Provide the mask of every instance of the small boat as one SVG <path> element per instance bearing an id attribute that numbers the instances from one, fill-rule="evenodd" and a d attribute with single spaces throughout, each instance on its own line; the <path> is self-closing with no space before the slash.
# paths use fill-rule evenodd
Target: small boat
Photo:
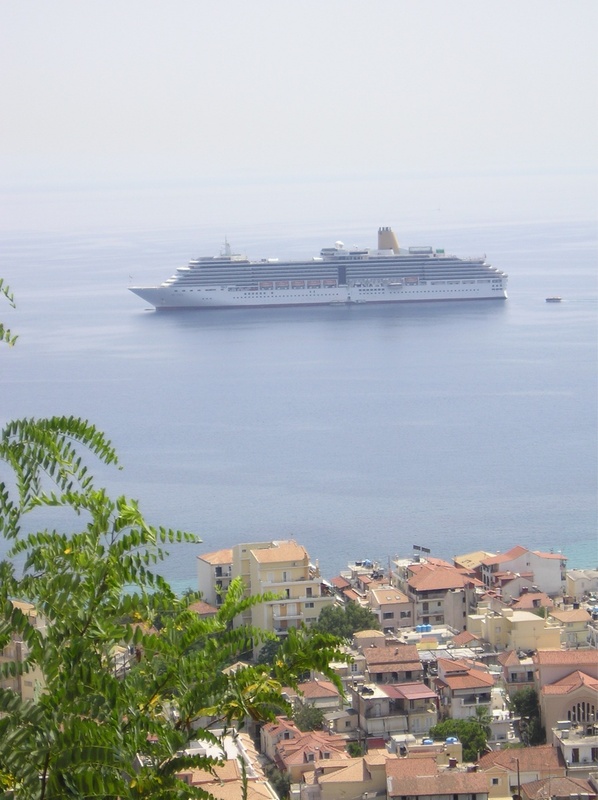
<path id="1" fill-rule="evenodd" d="M 553 296 L 551 297 L 547 297 L 546 300 L 547 303 L 560 303 L 563 299 L 559 296 Z"/>

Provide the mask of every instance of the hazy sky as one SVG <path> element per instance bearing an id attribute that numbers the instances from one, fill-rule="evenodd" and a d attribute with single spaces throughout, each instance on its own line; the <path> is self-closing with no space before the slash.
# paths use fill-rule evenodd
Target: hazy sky
<path id="1" fill-rule="evenodd" d="M 0 166 L 3 184 L 12 191 L 46 186 L 119 185 L 124 187 L 169 185 L 220 186 L 258 180 L 286 185 L 308 181 L 374 181 L 378 179 L 494 175 L 581 175 L 597 169 L 597 63 L 598 3 L 594 0 L 226 0 L 220 2 L 199 0 L 55 0 L 45 3 L 21 1 L 0 3 L 1 128 Z"/>

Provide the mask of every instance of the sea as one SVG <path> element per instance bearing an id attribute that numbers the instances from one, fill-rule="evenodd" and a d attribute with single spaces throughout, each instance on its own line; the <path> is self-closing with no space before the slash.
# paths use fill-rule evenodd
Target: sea
<path id="1" fill-rule="evenodd" d="M 215 226 L 112 227 L 2 231 L 0 273 L 15 294 L 16 309 L 0 302 L 0 316 L 19 337 L 16 347 L 0 351 L 0 420 L 70 413 L 90 420 L 106 433 L 118 452 L 121 470 L 89 462 L 108 493 L 137 499 L 149 523 L 192 532 L 202 540 L 199 544 L 172 545 L 159 570 L 178 591 L 197 587 L 196 556 L 243 542 L 296 539 L 329 580 L 353 561 L 367 558 L 383 565 L 423 547 L 441 559 L 478 550 L 501 552 L 519 544 L 531 549 L 564 553 L 570 567 L 598 567 L 597 524 L 597 228 L 591 218 L 427 226 L 423 219 L 395 229 L 403 245 L 433 245 L 463 256 L 485 254 L 490 263 L 509 274 L 508 300 L 342 307 L 156 312 L 127 290 L 128 285 L 156 285 L 193 257 L 218 253 L 227 232 Z M 313 225 L 288 224 L 236 226 L 232 248 L 254 257 L 310 257 L 338 240 L 375 247 L 377 225 L 391 222 L 344 219 Z M 25 526 L 75 529 L 84 523 L 60 510 L 46 511 Z M 562 303 L 544 302 L 557 294 Z"/>

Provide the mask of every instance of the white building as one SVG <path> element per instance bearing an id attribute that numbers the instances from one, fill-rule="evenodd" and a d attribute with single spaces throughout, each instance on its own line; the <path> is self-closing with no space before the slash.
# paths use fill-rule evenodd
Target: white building
<path id="1" fill-rule="evenodd" d="M 527 578 L 541 591 L 552 596 L 566 593 L 566 557 L 559 553 L 545 553 L 538 551 L 531 551 L 522 546 L 518 545 L 506 552 L 484 559 L 481 564 L 481 570 L 482 580 L 486 589 L 494 589 L 500 587 L 503 577 L 507 574 Z"/>

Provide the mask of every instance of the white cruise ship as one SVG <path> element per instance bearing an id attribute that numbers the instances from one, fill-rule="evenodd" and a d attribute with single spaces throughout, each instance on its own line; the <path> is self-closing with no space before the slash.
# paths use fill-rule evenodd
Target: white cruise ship
<path id="1" fill-rule="evenodd" d="M 158 309 L 264 307 L 367 303 L 397 303 L 401 302 L 496 299 L 506 299 L 507 275 L 486 263 L 485 257 L 461 258 L 432 247 L 413 247 L 401 249 L 390 227 L 379 228 L 377 249 L 345 248 L 342 242 L 322 249 L 320 255 L 304 261 L 266 259 L 254 261 L 233 252 L 227 242 L 221 255 L 194 259 L 186 266 L 180 267 L 173 276 L 157 287 L 130 287 L 131 291 Z"/>

